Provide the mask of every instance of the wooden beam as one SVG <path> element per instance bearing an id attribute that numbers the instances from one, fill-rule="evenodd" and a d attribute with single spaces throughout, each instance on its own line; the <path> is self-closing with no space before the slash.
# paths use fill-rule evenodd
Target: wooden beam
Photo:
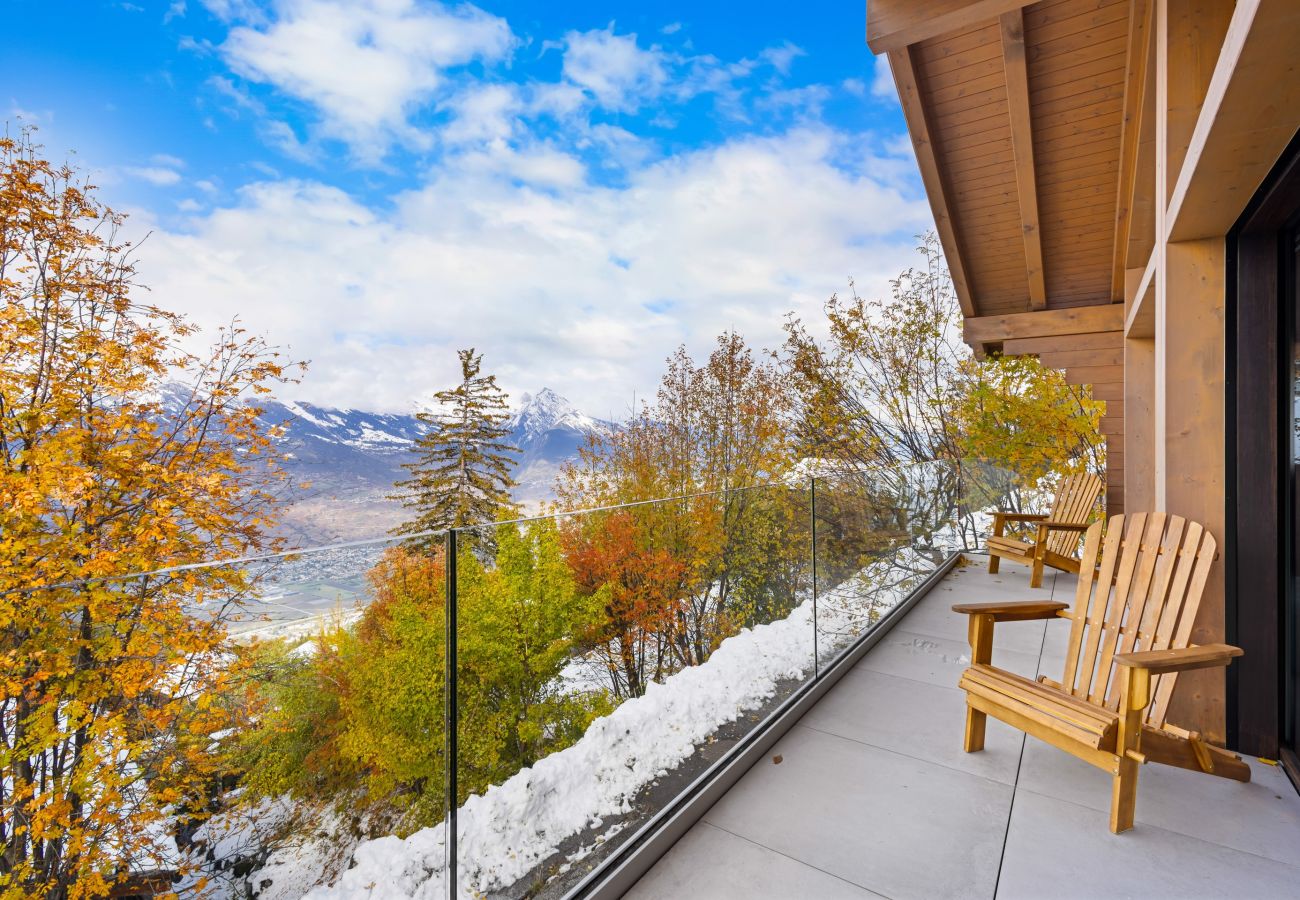
<path id="1" fill-rule="evenodd" d="M 1108 303 L 1100 305 L 1074 307 L 980 317 L 966 317 L 964 328 L 964 339 L 969 344 L 998 342 L 1011 339 L 1034 338 L 1121 331 L 1124 324 L 1123 305 Z"/>
<path id="2" fill-rule="evenodd" d="M 949 211 L 948 192 L 937 158 L 927 117 L 921 101 L 920 89 L 910 49 L 905 48 L 889 53 L 889 59 L 913 146 L 946 260 L 963 315 L 967 317 L 975 315 L 970 285 L 966 273 L 957 229 Z"/>
<path id="3" fill-rule="evenodd" d="M 1108 415 L 1101 419 L 1099 430 L 1101 434 L 1106 436 L 1117 435 L 1122 435 L 1124 431 L 1124 421 L 1122 417 L 1116 417 Z"/>
<path id="4" fill-rule="evenodd" d="M 1031 4 L 1035 0 L 871 0 L 867 4 L 867 44 L 875 54 L 892 52 L 923 40 L 985 23 L 992 23 L 1002 14 Z"/>
<path id="5" fill-rule="evenodd" d="M 1093 399 L 1105 401 L 1116 400 L 1122 400 L 1124 397 L 1124 388 L 1123 384 L 1096 384 L 1092 386 L 1092 393 Z"/>
<path id="6" fill-rule="evenodd" d="M 1046 291 L 1038 205 L 1024 33 L 1023 11 L 1017 8 L 1000 16 L 1000 26 L 1011 140 L 1014 158 L 1017 192 L 1024 244 L 1030 308 L 1037 310 L 1046 309 Z"/>
<path id="7" fill-rule="evenodd" d="M 1119 331 L 1113 331 L 1050 337 L 1030 338 L 1007 340 L 1003 346 L 1003 354 L 1008 356 L 1021 355 L 1040 355 L 1059 352 L 1086 350 L 1123 349 L 1123 334 Z"/>
<path id="8" fill-rule="evenodd" d="M 1066 369 L 1066 380 L 1067 384 L 1084 385 L 1111 384 L 1123 385 L 1124 366 L 1082 366 Z"/>
<path id="9" fill-rule="evenodd" d="M 1300 45 L 1300 5 L 1291 0 L 1241 0 L 1236 5 L 1172 193 L 1164 233 L 1170 241 L 1223 236 L 1234 223 L 1264 177 L 1300 127 L 1300 59 L 1295 48 Z"/>
<path id="10" fill-rule="evenodd" d="M 1142 131 L 1142 119 L 1147 82 L 1147 66 L 1152 44 L 1151 13 L 1153 0 L 1130 0 L 1129 29 L 1121 140 L 1115 240 L 1112 259 L 1112 300 L 1123 299 L 1125 271 L 1133 218 L 1132 213 L 1138 179 L 1139 141 Z"/>
<path id="11" fill-rule="evenodd" d="M 1083 366 L 1107 366 L 1123 364 L 1123 354 L 1122 347 L 1098 350 L 1077 350 L 1053 352 L 1040 355 L 1040 362 L 1049 368 L 1062 369 Z"/>
<path id="12" fill-rule="evenodd" d="M 1124 333 L 1127 338 L 1153 338 L 1155 334 L 1155 292 L 1154 287 L 1155 269 L 1162 255 L 1153 252 L 1135 290 L 1132 303 L 1128 305 L 1128 310 L 1125 318 Z"/>
<path id="13" fill-rule="evenodd" d="M 1161 326 L 1166 349 L 1164 369 L 1156 374 L 1167 381 L 1163 459 L 1166 470 L 1163 507 L 1204 525 L 1209 534 L 1224 534 L 1226 519 L 1226 427 L 1225 334 L 1226 244 L 1220 237 L 1166 245 L 1168 302 Z M 1223 673 L 1188 673 L 1180 676 L 1167 719 L 1219 741 L 1224 738 L 1226 693 Z M 1207 644 L 1225 640 L 1225 566 L 1212 568 L 1191 637 L 1193 644 Z"/>

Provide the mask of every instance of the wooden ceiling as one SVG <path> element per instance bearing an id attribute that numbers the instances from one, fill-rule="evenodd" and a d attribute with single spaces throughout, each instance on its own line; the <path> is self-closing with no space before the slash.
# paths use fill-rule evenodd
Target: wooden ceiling
<path id="1" fill-rule="evenodd" d="M 938 228 L 966 316 L 983 317 L 1108 304 L 1123 300 L 1123 273 L 1131 251 L 1141 253 L 1143 223 L 1131 241 L 1128 208 L 1133 205 L 1132 179 L 1120 175 L 1136 168 L 1145 56 L 1146 25 L 1133 14 L 1142 7 L 1127 0 L 1045 0 L 1030 4 L 1013 0 L 868 0 L 868 42 L 874 51 L 888 53 Z"/>

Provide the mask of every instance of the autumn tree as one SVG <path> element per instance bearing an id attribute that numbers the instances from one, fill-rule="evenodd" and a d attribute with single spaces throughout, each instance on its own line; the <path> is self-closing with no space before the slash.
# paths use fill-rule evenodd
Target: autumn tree
<path id="1" fill-rule="evenodd" d="M 904 483 L 895 484 L 896 492 L 908 494 L 922 520 L 939 521 L 961 491 L 982 490 L 989 502 L 1014 500 L 1021 487 L 1032 491 L 1047 474 L 1104 468 L 1104 452 L 1097 427 L 1103 407 L 1085 387 L 1066 384 L 1062 374 L 1045 368 L 1036 359 L 991 357 L 978 361 L 961 339 L 961 313 L 937 238 L 932 233 L 922 236 L 919 262 L 891 281 L 888 299 L 863 299 L 850 282 L 850 297 L 833 296 L 826 306 L 827 338 L 820 339 L 802 322 L 792 317 L 786 324 L 785 371 L 800 395 L 797 430 L 801 453 L 863 478 L 888 481 L 887 472 L 901 472 L 903 481 L 929 478 L 929 491 L 909 491 Z M 958 471 L 976 475 L 975 486 L 963 481 Z M 936 461 L 944 465 L 921 474 L 925 466 Z"/>
<path id="2" fill-rule="evenodd" d="M 594 608 L 600 612 L 584 637 L 590 656 L 617 700 L 641 696 L 650 682 L 659 681 L 669 672 L 673 656 L 667 651 L 685 599 L 686 564 L 666 547 L 657 546 L 646 526 L 650 518 L 632 509 L 621 509 L 566 518 L 561 527 L 566 554 L 578 589 L 594 601 Z"/>
<path id="3" fill-rule="evenodd" d="M 390 548 L 368 575 L 375 595 L 354 628 L 328 627 L 315 637 L 311 656 L 295 656 L 275 644 L 253 650 L 255 679 L 249 682 L 264 715 L 240 737 L 240 762 L 248 800 L 291 795 L 308 808 L 333 807 L 355 821 L 354 829 L 372 836 L 407 832 L 436 823 L 446 810 L 445 707 L 447 679 L 445 565 L 442 546 L 428 551 L 405 545 Z M 555 524 L 544 521 L 524 527 L 499 525 L 494 559 L 484 563 L 482 550 L 461 549 L 457 565 L 459 745 L 459 802 L 580 738 L 591 720 L 608 709 L 603 693 L 572 688 L 558 677 L 592 624 L 592 600 L 578 591 L 562 554 Z"/>
<path id="4" fill-rule="evenodd" d="M 738 333 L 720 335 L 707 360 L 698 364 L 682 347 L 670 357 L 654 404 L 645 406 L 621 431 L 593 437 L 576 462 L 565 469 L 556 483 L 561 507 L 577 508 L 673 498 L 633 510 L 642 542 L 670 553 L 680 566 L 681 580 L 674 594 L 681 598 L 674 631 L 665 648 L 674 665 L 655 667 L 664 672 L 704 661 L 721 640 L 747 624 L 773 617 L 792 606 L 802 567 L 786 563 L 808 549 L 792 532 L 799 492 L 779 485 L 791 474 L 794 460 L 788 422 L 793 397 L 773 362 L 756 356 Z"/>
<path id="5" fill-rule="evenodd" d="M 240 571 L 220 567 L 125 579 L 113 577 L 248 553 L 266 547 L 275 452 L 255 401 L 286 374 L 274 351 L 236 327 L 224 330 L 209 352 L 194 353 L 195 329 L 178 315 L 138 300 L 129 245 L 121 236 L 122 218 L 97 200 L 94 190 L 71 169 L 43 161 L 29 131 L 0 141 L 0 667 L 0 896 L 90 897 L 103 895 L 132 873 L 169 857 L 169 819 L 202 817 L 216 762 L 209 751 L 215 734 L 230 725 L 222 704 L 212 702 L 230 686 L 222 655 L 229 604 L 247 586 Z"/>
<path id="6" fill-rule="evenodd" d="M 471 348 L 458 353 L 463 378 L 457 386 L 434 394 L 434 410 L 417 413 L 418 420 L 429 428 L 413 448 L 417 458 L 404 465 L 411 477 L 395 485 L 402 492 L 394 498 L 416 512 L 414 517 L 393 531 L 398 535 L 414 535 L 494 521 L 511 506 L 510 490 L 515 484 L 510 475 L 518 450 L 503 441 L 510 432 L 505 424 L 509 416 L 506 395 L 496 384 L 495 375 L 483 375 L 481 367 L 482 357 Z"/>

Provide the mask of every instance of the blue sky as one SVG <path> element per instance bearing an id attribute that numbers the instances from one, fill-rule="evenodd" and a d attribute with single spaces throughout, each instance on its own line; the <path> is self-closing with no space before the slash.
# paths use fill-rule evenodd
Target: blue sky
<path id="1" fill-rule="evenodd" d="M 652 391 L 663 359 L 679 342 L 703 353 L 719 329 L 738 328 L 757 346 L 775 346 L 786 311 L 810 318 L 851 273 L 868 292 L 882 290 L 930 219 L 891 84 L 863 43 L 863 4 L 826 2 L 726 4 L 493 3 L 444 5 L 426 0 L 191 0 L 172 2 L 10 2 L 6 20 L 26 24 L 0 35 L 0 102 L 8 120 L 34 122 L 52 158 L 74 151 L 109 203 L 131 213 L 132 228 L 151 234 L 140 250 L 140 272 L 155 302 L 185 312 L 208 330 L 235 317 L 313 364 L 297 395 L 322 403 L 403 410 L 451 377 L 455 347 L 475 345 L 512 393 L 552 386 L 595 414 L 622 413 L 632 392 Z"/>

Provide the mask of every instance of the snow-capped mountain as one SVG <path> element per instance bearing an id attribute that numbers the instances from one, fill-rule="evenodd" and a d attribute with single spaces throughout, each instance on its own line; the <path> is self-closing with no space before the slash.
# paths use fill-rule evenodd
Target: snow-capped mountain
<path id="1" fill-rule="evenodd" d="M 291 490 L 284 528 L 293 543 L 303 544 L 383 536 L 405 516 L 399 502 L 389 499 L 395 482 L 407 476 L 401 464 L 410 460 L 412 447 L 427 427 L 412 414 L 389 414 L 318 406 L 307 402 L 266 402 L 264 421 L 286 427 L 280 445 L 289 455 L 286 464 L 294 486 Z M 510 433 L 506 441 L 521 450 L 514 476 L 519 483 L 514 498 L 527 507 L 550 498 L 554 479 L 564 461 L 575 456 L 589 435 L 618 427 L 583 414 L 557 393 L 545 388 L 534 395 L 526 394 L 508 422 Z"/>
<path id="2" fill-rule="evenodd" d="M 511 430 L 507 441 L 521 451 L 514 477 L 519 484 L 515 491 L 515 499 L 526 506 L 551 498 L 554 481 L 562 463 L 575 457 L 590 435 L 610 433 L 618 427 L 613 423 L 588 416 L 580 412 L 564 398 L 546 387 L 534 395 L 521 395 L 521 405 L 507 423 Z"/>

